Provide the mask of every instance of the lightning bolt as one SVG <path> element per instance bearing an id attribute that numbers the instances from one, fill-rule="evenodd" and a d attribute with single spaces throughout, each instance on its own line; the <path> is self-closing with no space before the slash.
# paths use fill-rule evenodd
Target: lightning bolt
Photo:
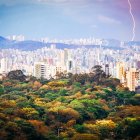
<path id="1" fill-rule="evenodd" d="M 133 33 L 131 41 L 134 41 L 135 35 L 135 29 L 136 25 L 134 16 L 132 12 L 132 6 L 130 1 L 132 0 L 128 0 L 129 8 L 129 12 L 131 16 L 133 22 L 133 26 L 132 31 Z"/>

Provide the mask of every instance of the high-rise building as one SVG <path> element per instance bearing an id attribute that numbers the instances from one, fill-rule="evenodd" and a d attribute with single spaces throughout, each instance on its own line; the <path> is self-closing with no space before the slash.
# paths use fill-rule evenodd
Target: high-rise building
<path id="1" fill-rule="evenodd" d="M 136 89 L 135 87 L 136 92 L 139 91 L 140 91 L 140 69 L 137 69 L 136 74 L 136 87 L 135 85 Z"/>
<path id="2" fill-rule="evenodd" d="M 65 65 L 65 59 L 64 50 L 60 50 L 60 53 L 59 60 L 60 58 L 59 62 L 60 60 L 60 65 L 63 66 Z"/>
<path id="3" fill-rule="evenodd" d="M 68 60 L 67 63 L 67 72 L 72 72 L 73 68 L 73 61 L 72 60 Z"/>
<path id="4" fill-rule="evenodd" d="M 123 83 L 124 76 L 125 72 L 125 66 L 123 62 L 117 62 L 116 67 L 116 78 L 120 79 L 120 82 Z"/>
<path id="5" fill-rule="evenodd" d="M 34 76 L 38 78 L 47 78 L 45 79 L 55 78 L 57 72 L 58 73 L 64 72 L 64 67 L 63 67 L 59 65 L 55 65 L 57 66 L 50 65 L 45 62 L 36 62 L 34 65 Z"/>
<path id="6" fill-rule="evenodd" d="M 109 64 L 106 64 L 105 67 L 105 73 L 108 77 L 109 75 Z"/>
<path id="7" fill-rule="evenodd" d="M 56 44 L 51 44 L 50 48 L 52 49 L 56 49 Z"/>
<path id="8" fill-rule="evenodd" d="M 0 73 L 2 73 L 3 74 L 8 72 L 8 59 L 6 58 L 2 58 L 0 62 Z"/>
<path id="9" fill-rule="evenodd" d="M 42 62 L 38 62 L 34 64 L 34 76 L 38 78 L 46 78 L 46 65 Z"/>
<path id="10" fill-rule="evenodd" d="M 127 87 L 128 87 L 130 91 L 135 91 L 135 90 L 137 83 L 137 75 L 136 71 L 137 73 L 136 68 L 130 68 L 129 71 L 126 72 L 126 82 L 127 80 L 126 84 L 127 82 Z"/>
<path id="11" fill-rule="evenodd" d="M 65 66 L 68 59 L 68 49 L 64 49 L 64 60 Z"/>

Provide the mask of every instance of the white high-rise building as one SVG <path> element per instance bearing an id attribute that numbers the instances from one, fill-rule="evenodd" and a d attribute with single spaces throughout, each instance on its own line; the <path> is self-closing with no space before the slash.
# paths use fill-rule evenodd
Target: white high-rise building
<path id="1" fill-rule="evenodd" d="M 46 65 L 42 62 L 36 62 L 34 65 L 34 76 L 38 78 L 46 78 Z"/>
<path id="2" fill-rule="evenodd" d="M 0 61 L 0 73 L 2 73 L 3 74 L 8 72 L 8 59 L 6 58 L 2 58 Z"/>
<path id="3" fill-rule="evenodd" d="M 45 62 L 36 62 L 34 65 L 34 76 L 38 78 L 47 78 L 45 79 L 55 78 L 57 72 L 60 73 L 64 71 L 63 67 L 59 65 L 57 66 L 50 65 Z"/>

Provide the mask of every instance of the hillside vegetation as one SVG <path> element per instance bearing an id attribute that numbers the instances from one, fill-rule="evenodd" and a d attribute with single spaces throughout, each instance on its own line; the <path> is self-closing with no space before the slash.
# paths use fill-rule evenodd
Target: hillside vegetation
<path id="1" fill-rule="evenodd" d="M 120 83 L 118 79 L 111 78 L 110 76 L 105 75 L 100 66 L 96 66 L 90 74 L 79 74 L 74 75 L 70 74 L 67 75 L 63 74 L 58 74 L 56 80 L 52 79 L 48 81 L 43 79 L 39 80 L 33 77 L 27 79 L 23 74 L 23 78 L 21 72 L 11 72 L 5 79 L 0 82 L 0 139 L 3 140 L 106 140 L 139 140 L 140 138 L 140 94 L 136 94 L 135 92 L 130 92 L 128 88 L 124 88 Z"/>

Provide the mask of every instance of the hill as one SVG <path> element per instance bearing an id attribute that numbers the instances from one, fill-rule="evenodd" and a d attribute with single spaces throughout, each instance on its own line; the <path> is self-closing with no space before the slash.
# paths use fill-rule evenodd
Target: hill
<path id="1" fill-rule="evenodd" d="M 24 50 L 26 51 L 35 50 L 46 46 L 47 44 L 37 41 L 28 40 L 26 41 L 12 41 L 7 39 L 3 37 L 0 37 L 0 49 L 6 49 L 10 48 Z"/>
<path id="2" fill-rule="evenodd" d="M 46 47 L 50 47 L 51 44 L 55 44 L 54 43 L 46 43 L 38 41 L 27 40 L 23 41 L 12 41 L 0 36 L 0 49 L 6 49 L 10 48 L 22 50 L 27 51 L 31 51 L 42 48 L 48 46 Z M 59 43 L 55 43 L 56 46 L 58 49 L 71 48 L 71 49 L 83 47 L 88 48 L 101 47 L 98 45 L 81 45 L 69 44 Z M 104 42 L 102 47 L 116 49 L 121 49 L 119 45 L 120 43 L 120 42 L 116 40 L 110 39 L 111 40 L 106 41 L 108 40 L 104 41 Z"/>
<path id="3" fill-rule="evenodd" d="M 124 43 L 129 46 L 134 46 L 132 45 L 140 46 L 140 41 L 131 41 Z"/>
<path id="4" fill-rule="evenodd" d="M 46 43 L 38 41 L 27 40 L 23 41 L 12 41 L 5 38 L 1 36 L 0 37 L 0 49 L 6 49 L 10 48 L 22 50 L 27 51 L 31 51 L 39 49 L 48 46 L 46 47 L 50 47 L 51 44 L 55 44 L 53 43 Z M 102 42 L 102 47 L 107 48 L 116 49 L 114 50 L 119 49 L 124 49 L 120 47 L 120 42 L 119 40 L 111 39 L 103 39 Z M 72 49 L 84 47 L 86 48 L 90 48 L 101 47 L 98 45 L 81 45 L 69 44 L 59 43 L 55 43 L 56 47 L 56 48 L 61 49 L 67 48 Z M 136 45 L 140 46 L 140 42 L 138 41 L 132 41 L 128 42 L 125 42 L 125 45 L 131 46 Z"/>

